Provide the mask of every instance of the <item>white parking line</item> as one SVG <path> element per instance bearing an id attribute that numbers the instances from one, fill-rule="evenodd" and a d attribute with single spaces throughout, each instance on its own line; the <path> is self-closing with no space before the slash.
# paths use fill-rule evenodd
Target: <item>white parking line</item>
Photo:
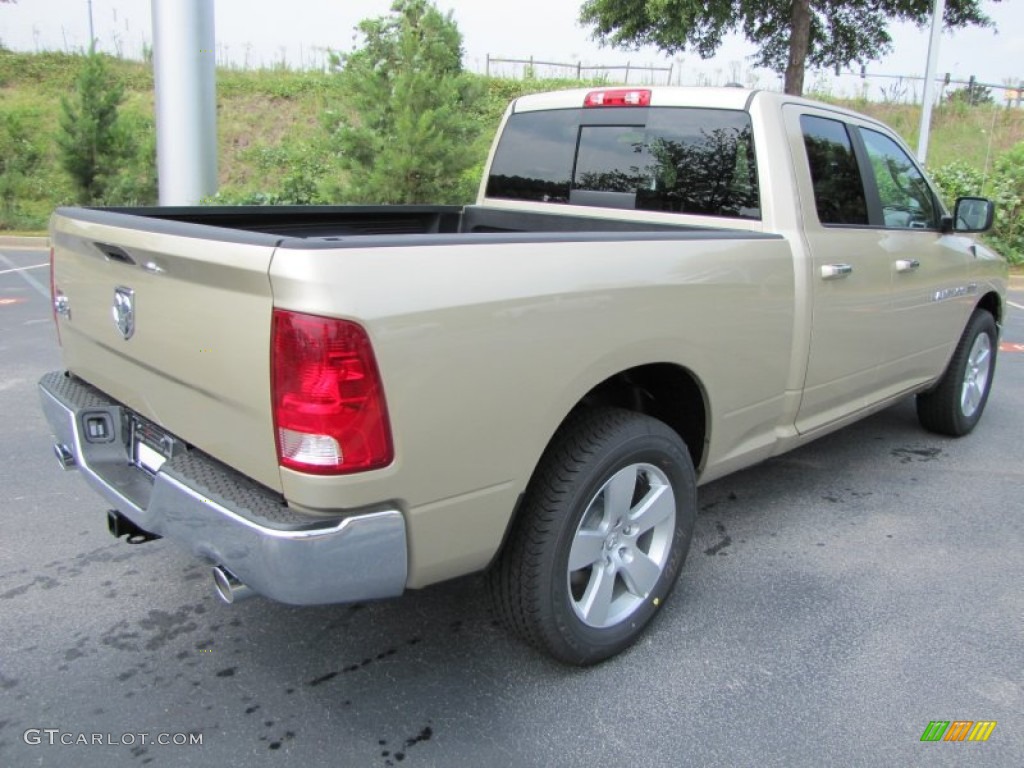
<path id="1" fill-rule="evenodd" d="M 10 272 L 17 272 L 27 283 L 38 291 L 43 297 L 49 301 L 50 297 L 50 291 L 30 274 L 19 267 L 2 253 L 0 253 L 0 263 L 8 267 Z"/>
<path id="2" fill-rule="evenodd" d="M 0 270 L 0 275 L 23 271 L 28 270 L 37 269 L 50 266 L 48 263 L 42 263 L 44 264 L 33 265 L 25 267 L 21 267 L 10 269 Z"/>
<path id="3" fill-rule="evenodd" d="M 1020 310 L 1024 310 L 1024 306 L 1023 306 L 1012 301 L 1007 301 L 1007 304 L 1015 308 Z"/>

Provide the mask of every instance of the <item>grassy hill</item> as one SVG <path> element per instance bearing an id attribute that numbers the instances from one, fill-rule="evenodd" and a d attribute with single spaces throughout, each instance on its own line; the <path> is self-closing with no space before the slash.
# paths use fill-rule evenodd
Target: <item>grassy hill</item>
<path id="1" fill-rule="evenodd" d="M 322 116 L 329 110 L 344 110 L 346 100 L 335 75 L 318 72 L 300 72 L 283 69 L 245 70 L 224 69 L 218 72 L 219 183 L 225 201 L 250 199 L 259 192 L 273 194 L 297 182 L 314 185 L 319 198 L 343 203 L 343 181 L 324 139 Z M 41 229 L 54 206 L 74 202 L 74 187 L 58 163 L 55 139 L 61 96 L 71 92 L 83 57 L 54 52 L 20 53 L 0 50 L 0 120 L 9 115 L 16 119 L 41 155 L 40 166 L 19 193 L 16 208 L 0 212 L 0 229 Z M 988 105 L 973 107 L 957 104 L 940 106 L 934 113 L 928 165 L 934 169 L 956 160 L 990 175 L 995 159 L 1024 138 L 1024 110 Z M 482 160 L 507 101 L 521 93 L 577 86 L 578 82 L 565 80 L 512 81 L 480 78 L 487 95 L 477 117 L 482 139 L 470 149 Z M 126 88 L 122 112 L 142 130 L 151 130 L 153 107 L 152 69 L 143 62 L 112 59 L 108 62 Z M 921 109 L 914 105 L 837 101 L 891 125 L 915 148 Z"/>

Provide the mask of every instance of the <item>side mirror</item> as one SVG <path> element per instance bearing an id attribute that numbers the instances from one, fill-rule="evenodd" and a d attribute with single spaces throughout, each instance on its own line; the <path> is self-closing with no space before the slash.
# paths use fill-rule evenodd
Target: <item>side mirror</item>
<path id="1" fill-rule="evenodd" d="M 961 233 L 978 233 L 988 231 L 992 227 L 994 216 L 994 203 L 986 198 L 978 197 L 961 197 L 956 200 L 953 219 L 953 231 Z"/>

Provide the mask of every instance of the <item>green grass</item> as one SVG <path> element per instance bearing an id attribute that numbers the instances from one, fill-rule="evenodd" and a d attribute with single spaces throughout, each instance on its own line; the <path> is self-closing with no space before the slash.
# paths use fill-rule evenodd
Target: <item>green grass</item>
<path id="1" fill-rule="evenodd" d="M 31 229 L 29 230 L 4 230 L 0 232 L 0 236 L 9 237 L 44 237 L 48 236 L 48 232 L 44 229 Z"/>
<path id="2" fill-rule="evenodd" d="M 1006 108 L 996 105 L 986 105 L 967 107 L 961 104 L 943 104 L 933 110 L 928 156 L 928 167 L 938 167 L 959 160 L 984 171 L 987 166 L 990 171 L 997 156 L 1024 140 L 1024 110 Z M 892 128 L 916 151 L 919 137 L 921 106 L 858 102 L 836 102 L 882 121 Z"/>
<path id="3" fill-rule="evenodd" d="M 321 117 L 327 109 L 345 110 L 345 97 L 334 74 L 273 68 L 260 70 L 223 69 L 218 71 L 218 173 L 221 190 L 236 198 L 257 192 L 276 192 L 294 172 L 296 158 L 313 149 L 321 160 L 321 192 L 338 188 L 341 173 L 326 146 Z M 16 217 L 8 217 L 6 224 L 26 231 L 44 228 L 52 208 L 75 200 L 71 182 L 59 165 L 54 138 L 61 99 L 72 87 L 83 57 L 61 53 L 17 53 L 0 49 L 0 112 L 15 112 L 30 130 L 44 156 L 42 169 L 31 182 L 29 193 L 20 201 Z M 1024 139 L 1024 111 L 990 106 L 971 107 L 943 105 L 934 112 L 928 165 L 934 168 L 956 160 L 990 172 L 997 156 Z M 476 116 L 482 132 L 481 141 L 466 150 L 478 155 L 481 168 L 491 137 L 509 100 L 524 93 L 584 86 L 573 80 L 506 80 L 481 78 L 486 95 Z M 111 67 L 125 85 L 126 98 L 122 110 L 128 115 L 153 118 L 153 77 L 148 63 L 110 58 Z M 911 147 L 916 147 L 920 108 L 909 105 L 828 99 L 883 121 L 899 132 Z"/>

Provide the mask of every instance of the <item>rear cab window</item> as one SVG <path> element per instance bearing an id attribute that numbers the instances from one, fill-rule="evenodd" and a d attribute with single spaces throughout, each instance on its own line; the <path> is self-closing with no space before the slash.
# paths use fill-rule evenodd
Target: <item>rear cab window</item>
<path id="1" fill-rule="evenodd" d="M 751 122 L 748 113 L 736 110 L 674 107 L 654 107 L 630 109 L 568 109 L 510 114 L 495 154 L 486 190 L 487 197 L 755 220 L 760 219 L 761 213 Z"/>

